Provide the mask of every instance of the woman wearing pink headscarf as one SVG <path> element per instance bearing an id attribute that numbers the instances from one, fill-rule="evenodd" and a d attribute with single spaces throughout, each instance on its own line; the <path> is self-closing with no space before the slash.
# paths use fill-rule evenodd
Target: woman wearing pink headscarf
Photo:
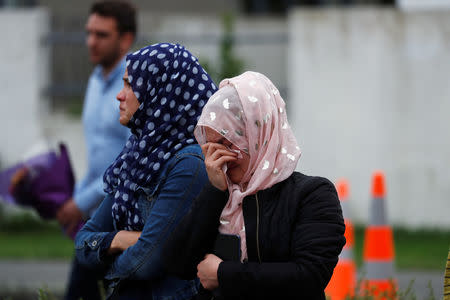
<path id="1" fill-rule="evenodd" d="M 194 133 L 203 151 L 209 182 L 194 202 L 190 212 L 180 224 L 166 245 L 165 256 L 167 271 L 185 279 L 197 276 L 203 288 L 196 299 L 301 299 L 325 299 L 324 290 L 332 274 L 342 248 L 345 243 L 344 232 L 345 227 L 338 198 L 333 184 L 325 178 L 308 176 L 294 171 L 301 152 L 287 119 L 284 102 L 277 89 L 267 77 L 257 72 L 246 72 L 241 75 L 221 82 L 220 88 L 209 100 L 205 106 Z"/>

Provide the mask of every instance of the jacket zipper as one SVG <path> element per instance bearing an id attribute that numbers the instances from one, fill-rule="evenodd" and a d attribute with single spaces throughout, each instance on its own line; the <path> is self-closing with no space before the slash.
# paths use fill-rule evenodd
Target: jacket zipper
<path id="1" fill-rule="evenodd" d="M 261 263 L 260 249 L 259 244 L 259 202 L 257 192 L 255 196 L 256 198 L 256 204 L 257 218 L 256 223 L 257 221 L 256 228 L 256 237 L 257 253 L 259 262 Z"/>

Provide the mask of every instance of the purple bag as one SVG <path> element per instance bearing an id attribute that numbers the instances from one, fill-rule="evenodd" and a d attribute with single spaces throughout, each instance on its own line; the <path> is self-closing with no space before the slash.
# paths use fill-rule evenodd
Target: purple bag
<path id="1" fill-rule="evenodd" d="M 43 219 L 54 219 L 59 208 L 68 200 L 72 197 L 75 181 L 67 149 L 65 145 L 61 143 L 59 146 L 59 155 L 53 151 L 39 155 L 6 170 L 0 173 L 0 194 L 7 202 L 27 206 L 33 207 Z M 19 169 L 26 169 L 26 176 L 15 187 L 11 189 L 11 180 L 14 175 Z M 80 222 L 76 231 L 71 237 L 74 238 L 75 234 L 82 226 L 84 222 Z"/>

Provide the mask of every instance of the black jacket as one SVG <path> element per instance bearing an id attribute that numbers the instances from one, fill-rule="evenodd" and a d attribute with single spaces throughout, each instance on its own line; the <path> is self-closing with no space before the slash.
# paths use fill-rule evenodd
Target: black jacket
<path id="1" fill-rule="evenodd" d="M 325 299 L 324 290 L 330 279 L 342 248 L 345 243 L 344 232 L 345 228 L 340 205 L 335 188 L 331 182 L 324 178 L 307 176 L 295 171 L 289 178 L 267 189 L 245 198 L 243 202 L 243 208 L 248 256 L 248 262 L 223 261 L 219 266 L 218 275 L 220 293 L 224 299 Z M 197 265 L 212 248 L 218 232 L 220 214 L 228 199 L 228 192 L 223 192 L 208 184 L 194 202 L 191 209 L 168 240 L 165 249 L 165 264 L 168 272 L 188 280 L 196 277 Z M 202 290 L 199 298 L 211 299 L 209 292 Z"/>

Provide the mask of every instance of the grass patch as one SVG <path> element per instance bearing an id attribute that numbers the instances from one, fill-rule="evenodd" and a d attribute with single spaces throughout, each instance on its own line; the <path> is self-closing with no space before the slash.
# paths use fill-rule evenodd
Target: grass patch
<path id="1" fill-rule="evenodd" d="M 19 259 L 68 259 L 72 258 L 74 246 L 72 240 L 64 236 L 61 232 L 51 231 L 37 233 L 37 232 L 28 233 L 24 232 L 18 233 L 0 232 L 0 243 L 3 247 L 0 247 L 0 258 Z"/>
<path id="2" fill-rule="evenodd" d="M 74 252 L 74 245 L 71 239 L 64 235 L 60 227 L 56 221 L 48 221 L 42 220 L 30 213 L 21 214 L 3 218 L 0 222 L 0 253 L 0 259 L 71 259 Z"/>
<path id="3" fill-rule="evenodd" d="M 403 228 L 394 228 L 393 232 L 394 236 L 395 258 L 396 268 L 400 270 L 444 270 L 450 245 L 450 231 L 425 229 L 417 230 L 411 230 Z M 362 264 L 362 258 L 364 235 L 365 228 L 362 226 L 355 226 L 355 262 L 359 268 Z"/>
<path id="4" fill-rule="evenodd" d="M 71 259 L 74 252 L 73 241 L 62 233 L 61 229 L 56 221 L 45 221 L 27 212 L 12 216 L 0 218 L 0 259 Z M 428 230 L 410 230 L 402 228 L 394 228 L 394 234 L 396 255 L 395 260 L 397 269 L 402 270 L 444 270 L 450 244 L 450 231 Z M 355 261 L 359 268 L 362 264 L 362 254 L 364 235 L 364 226 L 355 226 Z"/>
<path id="5" fill-rule="evenodd" d="M 412 231 L 404 229 L 396 229 L 394 232 L 396 251 L 401 254 L 396 257 L 397 265 L 401 268 L 407 269 L 414 261 L 414 267 L 418 269 L 434 269 L 445 270 L 446 263 L 450 244 L 450 232 L 424 230 Z"/>

